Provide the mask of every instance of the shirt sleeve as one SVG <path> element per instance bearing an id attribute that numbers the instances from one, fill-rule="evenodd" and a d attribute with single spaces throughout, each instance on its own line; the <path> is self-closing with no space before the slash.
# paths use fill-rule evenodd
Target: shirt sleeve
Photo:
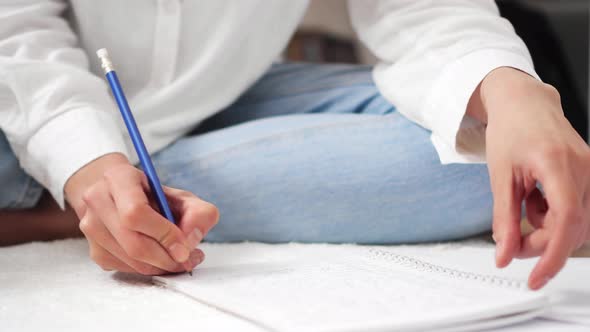
<path id="1" fill-rule="evenodd" d="M 103 155 L 114 152 L 127 153 L 118 118 L 104 81 L 89 72 L 87 54 L 77 46 L 77 38 L 61 15 L 67 6 L 63 0 L 13 0 L 0 4 L 0 129 L 4 132 L 23 168 L 51 193 L 60 206 L 64 207 L 64 185 L 71 175 L 88 163 Z"/>
<path id="2" fill-rule="evenodd" d="M 352 23 L 360 38 L 380 61 L 373 73 L 376 84 L 381 93 L 406 117 L 431 131 L 431 138 L 442 163 L 458 163 L 485 162 L 485 125 L 466 115 L 469 99 L 481 81 L 493 70 L 500 67 L 512 67 L 538 78 L 527 47 L 516 34 L 511 24 L 500 16 L 494 0 L 348 0 Z"/>

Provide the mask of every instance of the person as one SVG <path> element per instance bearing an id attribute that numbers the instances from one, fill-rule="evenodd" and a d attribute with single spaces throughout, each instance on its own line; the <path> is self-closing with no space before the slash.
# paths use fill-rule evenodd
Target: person
<path id="1" fill-rule="evenodd" d="M 563 267 L 569 254 L 589 238 L 590 154 L 587 146 L 564 117 L 558 91 L 539 80 L 525 45 L 515 34 L 509 22 L 500 17 L 493 0 L 349 0 L 350 19 L 361 40 L 381 61 L 375 68 L 347 65 L 319 65 L 276 62 L 306 9 L 308 1 L 184 1 L 176 0 L 138 1 L 27 0 L 0 6 L 0 118 L 1 236 L 3 244 L 79 235 L 78 226 L 89 242 L 91 258 L 104 269 L 151 274 L 182 271 L 184 263 L 194 267 L 204 259 L 196 245 L 203 240 L 218 241 L 404 243 L 453 240 L 492 230 L 497 244 L 496 265 L 504 267 L 515 257 L 542 256 L 529 277 L 530 288 L 539 289 Z M 93 54 L 101 47 L 108 47 L 179 224 L 175 227 L 156 212 L 144 174 L 135 167 L 137 160 Z M 522 202 L 535 231 L 522 237 L 519 226 Z"/>

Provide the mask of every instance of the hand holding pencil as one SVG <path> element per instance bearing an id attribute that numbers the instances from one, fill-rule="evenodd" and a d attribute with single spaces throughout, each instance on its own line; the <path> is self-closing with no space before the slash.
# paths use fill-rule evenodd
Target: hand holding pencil
<path id="1" fill-rule="evenodd" d="M 103 64 L 116 99 L 141 161 L 145 173 L 131 165 L 125 156 L 115 153 L 103 156 L 90 163 L 71 177 L 66 184 L 66 195 L 81 220 L 80 228 L 88 240 L 90 248 L 90 254 L 94 261 L 104 269 L 148 275 L 157 275 L 172 272 L 190 271 L 204 259 L 204 253 L 195 247 L 218 221 L 218 212 L 215 206 L 198 198 L 192 193 L 167 187 L 161 185 L 142 140 L 115 74 L 107 53 L 102 50 Z"/>
<path id="2" fill-rule="evenodd" d="M 189 192 L 163 187 L 166 196 L 171 205 L 173 213 L 178 217 L 178 227 L 158 213 L 156 203 L 152 197 L 147 179 L 143 172 L 127 163 L 110 167 L 99 181 L 91 186 L 83 196 L 86 212 L 80 223 L 80 227 L 88 240 L 92 259 L 104 269 L 148 275 L 159 275 L 193 270 L 204 258 L 203 252 L 196 247 L 206 233 L 217 221 L 217 211 L 214 206 L 199 199 Z"/>

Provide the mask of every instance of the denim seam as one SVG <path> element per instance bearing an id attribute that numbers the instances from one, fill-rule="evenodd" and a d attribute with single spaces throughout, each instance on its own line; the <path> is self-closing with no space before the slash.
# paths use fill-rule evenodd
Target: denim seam
<path id="1" fill-rule="evenodd" d="M 273 92 L 273 100 L 275 99 L 295 96 L 299 94 L 312 93 L 318 93 L 327 91 L 332 90 L 344 89 L 349 88 L 357 88 L 361 86 L 365 86 L 369 87 L 371 86 L 376 88 L 375 84 L 371 81 L 372 82 L 364 82 L 361 84 L 356 85 L 328 86 L 328 85 L 312 89 L 306 89 L 283 91 Z M 253 104 L 259 101 L 263 100 L 268 101 L 268 98 L 255 98 L 250 97 L 246 94 L 243 99 L 238 99 L 240 106 Z M 377 94 L 379 92 L 376 90 Z"/>
<path id="2" fill-rule="evenodd" d="M 34 181 L 31 177 L 27 177 L 26 181 L 23 187 L 23 189 L 20 193 L 17 198 L 13 199 L 5 208 L 10 209 L 21 208 L 26 201 L 34 199 L 34 195 L 36 195 L 38 190 L 37 186 L 35 185 Z"/>
<path id="3" fill-rule="evenodd" d="M 27 180 L 22 189 L 16 198 L 14 198 L 6 208 L 11 209 L 18 208 L 24 200 L 30 185 L 28 179 Z"/>
<path id="4" fill-rule="evenodd" d="M 35 179 L 31 177 L 29 177 L 29 187 L 25 198 L 25 202 L 30 202 L 32 203 L 27 206 L 33 206 L 37 204 L 45 188 L 35 181 Z"/>

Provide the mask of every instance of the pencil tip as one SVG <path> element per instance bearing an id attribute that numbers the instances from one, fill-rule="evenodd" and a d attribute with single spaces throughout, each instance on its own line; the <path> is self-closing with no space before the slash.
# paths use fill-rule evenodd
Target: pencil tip
<path id="1" fill-rule="evenodd" d="M 192 271 L 188 271 L 188 273 L 190 276 L 194 276 L 193 275 Z"/>

